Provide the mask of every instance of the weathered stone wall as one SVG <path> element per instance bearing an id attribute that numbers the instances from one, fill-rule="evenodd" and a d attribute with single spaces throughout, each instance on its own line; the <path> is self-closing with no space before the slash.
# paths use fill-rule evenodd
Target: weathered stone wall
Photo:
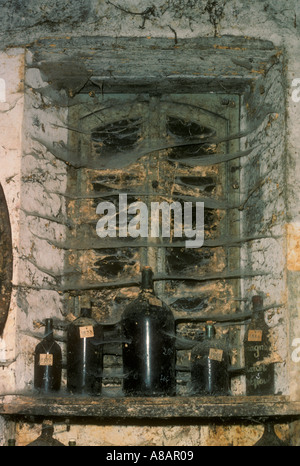
<path id="1" fill-rule="evenodd" d="M 11 231 L 13 254 L 13 283 L 18 283 L 19 268 L 20 224 L 20 197 L 21 175 L 22 141 L 22 134 L 24 99 L 24 49 L 12 48 L 1 52 L 1 77 L 5 83 L 5 92 L 0 107 L 1 146 L 0 150 L 1 170 L 1 181 L 10 215 Z M 16 322 L 18 305 L 17 300 L 17 289 L 13 287 L 10 304 L 10 308 L 3 334 L 0 340 L 0 353 L 1 375 L 0 388 L 1 392 L 14 392 L 16 388 L 16 363 L 18 356 L 18 350 L 16 346 Z M 1 424 L 1 431 L 7 434 L 2 434 L 3 442 L 7 439 L 6 435 L 13 437 L 14 428 L 3 420 Z"/>
<path id="2" fill-rule="evenodd" d="M 300 261 L 298 250 L 300 217 L 299 202 L 300 184 L 298 170 L 300 104 L 295 97 L 293 80 L 300 77 L 300 49 L 299 32 L 300 10 L 297 0 L 271 2 L 234 0 L 206 1 L 160 0 L 153 5 L 144 0 L 109 1 L 101 0 L 67 2 L 55 1 L 23 2 L 15 0 L 1 6 L 2 19 L 0 27 L 1 47 L 1 76 L 6 82 L 6 99 L 0 105 L 1 144 L 0 149 L 1 170 L 0 177 L 11 215 L 14 262 L 13 289 L 10 313 L 3 337 L 0 341 L 1 394 L 31 387 L 32 381 L 32 350 L 37 340 L 29 333 L 40 329 L 32 327 L 33 315 L 38 321 L 46 317 L 44 310 L 58 318 L 66 314 L 60 294 L 50 288 L 55 285 L 64 265 L 64 252 L 48 245 L 62 240 L 66 234 L 66 207 L 59 193 L 64 191 L 67 183 L 67 172 L 65 164 L 57 159 L 33 138 L 44 135 L 46 140 L 67 141 L 67 134 L 60 124 L 68 118 L 66 108 L 58 110 L 34 90 L 47 85 L 36 69 L 30 69 L 30 44 L 44 38 L 50 39 L 89 36 L 114 38 L 117 45 L 119 37 L 164 37 L 174 41 L 175 48 L 183 38 L 217 37 L 222 41 L 223 36 L 227 35 L 269 40 L 283 52 L 282 61 L 285 73 L 279 78 L 276 59 L 266 81 L 271 89 L 268 103 L 275 104 L 278 118 L 266 123 L 255 136 L 264 144 L 269 144 L 263 163 L 254 158 L 243 165 L 242 194 L 247 197 L 253 184 L 257 184 L 257 189 L 246 204 L 243 213 L 247 234 L 268 233 L 275 236 L 265 249 L 264 239 L 244 248 L 243 257 L 245 263 L 268 272 L 274 270 L 272 277 L 243 282 L 244 289 L 254 288 L 265 293 L 267 305 L 275 302 L 280 305 L 269 317 L 278 349 L 279 371 L 278 390 L 291 395 L 292 399 L 299 400 L 299 362 L 291 356 L 300 335 L 298 302 Z M 71 436 L 77 438 L 77 444 L 132 445 L 181 445 L 214 444 L 243 445 L 254 443 L 262 429 L 251 427 L 216 427 L 208 426 L 170 427 L 90 426 L 83 427 L 72 426 L 66 437 L 65 426 L 57 426 L 56 436 L 63 441 Z M 37 436 L 39 428 L 31 429 L 24 425 L 16 425 L 18 444 L 25 444 Z M 253 218 L 251 211 L 261 199 L 267 201 L 269 208 Z M 1 422 L 2 444 L 12 435 L 13 425 Z M 246 213 L 251 219 L 256 218 L 259 224 L 250 225 Z M 291 442 L 300 444 L 296 434 Z M 288 325 L 284 326 L 277 324 L 288 319 Z M 28 66 L 25 73 L 24 62 L 26 54 Z M 247 119 L 246 101 L 243 113 Z M 24 98 L 24 83 L 28 91 Z M 291 383 L 286 385 L 286 374 Z M 250 169 L 252 177 L 246 176 Z"/>
<path id="3" fill-rule="evenodd" d="M 243 208 L 241 221 L 243 236 L 258 238 L 245 244 L 242 249 L 242 259 L 245 268 L 250 267 L 258 272 L 258 276 L 243 280 L 243 287 L 245 295 L 250 291 L 260 293 L 264 296 L 264 303 L 266 307 L 273 306 L 265 315 L 266 321 L 270 327 L 270 333 L 273 344 L 273 353 L 272 358 L 276 365 L 276 393 L 288 393 L 287 374 L 288 346 L 287 327 L 280 324 L 288 319 L 286 292 L 287 283 L 285 274 L 286 262 L 286 199 L 285 195 L 286 175 L 285 102 L 285 80 L 281 73 L 282 67 L 281 52 L 278 51 L 277 59 L 269 69 L 265 76 L 264 85 L 258 84 L 259 89 L 257 93 L 250 91 L 249 95 L 245 95 L 241 121 L 244 126 L 248 120 L 257 122 L 256 127 L 252 134 L 244 138 L 242 144 L 246 147 L 259 148 L 258 152 L 252 152 L 249 156 L 242 160 L 241 169 L 242 203 Z M 260 115 L 262 111 L 265 116 L 261 125 L 253 115 Z"/>

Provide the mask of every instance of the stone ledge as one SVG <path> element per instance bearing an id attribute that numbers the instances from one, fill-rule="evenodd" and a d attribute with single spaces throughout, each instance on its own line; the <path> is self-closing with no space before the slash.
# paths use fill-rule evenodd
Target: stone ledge
<path id="1" fill-rule="evenodd" d="M 271 417 L 300 417 L 300 402 L 296 401 L 291 402 L 287 396 L 240 396 L 218 397 L 160 397 L 156 398 L 134 397 L 87 397 L 70 395 L 56 396 L 2 395 L 0 399 L 0 415 L 20 416 L 57 416 L 66 418 L 71 417 L 79 417 L 105 419 L 154 419 L 158 420 L 169 419 L 211 419 L 215 418 L 230 419 L 243 419 Z"/>

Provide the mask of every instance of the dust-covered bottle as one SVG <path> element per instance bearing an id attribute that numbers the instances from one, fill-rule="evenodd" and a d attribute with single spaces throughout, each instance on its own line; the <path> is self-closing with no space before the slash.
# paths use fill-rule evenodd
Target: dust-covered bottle
<path id="1" fill-rule="evenodd" d="M 264 424 L 264 431 L 261 437 L 253 446 L 288 446 L 288 443 L 287 443 L 279 438 L 276 433 L 274 427 L 274 423 L 270 421 L 269 421 Z"/>
<path id="2" fill-rule="evenodd" d="M 205 334 L 203 340 L 196 344 L 193 348 L 191 354 L 191 373 L 192 393 L 199 395 L 211 395 L 220 396 L 229 395 L 230 390 L 229 371 L 228 373 L 229 363 L 229 357 L 226 343 L 220 339 L 216 339 L 215 334 L 216 336 L 215 328 L 212 322 L 207 322 L 205 328 Z"/>
<path id="3" fill-rule="evenodd" d="M 80 316 L 76 319 L 68 326 L 67 335 L 67 387 L 70 392 L 83 394 L 100 395 L 102 390 L 103 354 L 103 330 L 101 325 L 92 317 L 90 308 L 82 308 Z"/>
<path id="4" fill-rule="evenodd" d="M 269 334 L 269 328 L 265 321 L 263 306 L 263 300 L 261 296 L 254 296 L 252 299 L 253 311 L 251 321 L 247 328 L 245 333 L 244 344 L 245 372 L 246 376 L 246 395 L 269 395 L 274 394 L 274 363 L 272 363 L 270 359 L 271 353 L 271 346 Z"/>
<path id="5" fill-rule="evenodd" d="M 175 337 L 175 322 L 173 314 L 169 307 L 155 296 L 153 285 L 153 273 L 151 267 L 145 267 L 142 271 L 142 277 L 141 290 L 138 297 L 127 306 L 123 314 L 121 323 L 124 341 L 123 346 L 123 390 L 126 395 L 147 396 L 172 396 L 176 394 L 175 364 L 176 360 Z"/>
<path id="6" fill-rule="evenodd" d="M 34 388 L 46 393 L 60 390 L 61 383 L 62 363 L 62 352 L 59 344 L 55 341 L 53 333 L 53 319 L 50 318 L 45 320 L 45 330 L 44 337 L 41 342 L 36 345 L 34 356 Z"/>
<path id="7" fill-rule="evenodd" d="M 53 437 L 54 432 L 54 428 L 53 423 L 51 420 L 44 420 L 42 424 L 42 427 L 41 434 L 33 441 L 26 445 L 29 446 L 65 446 L 63 443 Z"/>

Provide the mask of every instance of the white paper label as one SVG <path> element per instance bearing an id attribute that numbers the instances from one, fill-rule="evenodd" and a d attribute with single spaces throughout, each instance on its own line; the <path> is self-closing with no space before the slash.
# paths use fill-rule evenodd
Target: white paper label
<path id="1" fill-rule="evenodd" d="M 49 354 L 45 353 L 47 354 L 40 354 L 39 363 L 40 366 L 52 366 L 53 364 L 53 354 Z"/>
<path id="2" fill-rule="evenodd" d="M 223 355 L 223 350 L 221 349 L 214 348 L 210 348 L 209 353 L 209 359 L 218 361 L 222 361 Z"/>
<path id="3" fill-rule="evenodd" d="M 249 330 L 248 335 L 248 341 L 262 341 L 262 330 Z"/>
<path id="4" fill-rule="evenodd" d="M 90 338 L 94 336 L 94 330 L 92 325 L 88 325 L 90 326 L 84 326 L 80 327 L 79 332 L 80 330 L 80 338 Z"/>

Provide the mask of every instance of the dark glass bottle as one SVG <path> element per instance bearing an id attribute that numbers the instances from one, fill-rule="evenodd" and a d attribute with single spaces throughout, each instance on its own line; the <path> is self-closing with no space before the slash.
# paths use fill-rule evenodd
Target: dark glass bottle
<path id="1" fill-rule="evenodd" d="M 39 390 L 46 393 L 59 390 L 61 385 L 62 361 L 62 354 L 60 346 L 54 339 L 53 332 L 53 319 L 46 319 L 45 324 L 45 332 L 43 340 L 35 347 L 34 362 L 34 387 Z"/>
<path id="2" fill-rule="evenodd" d="M 220 396 L 229 395 L 230 388 L 228 366 L 229 368 L 229 358 L 226 344 L 221 340 L 215 338 L 215 327 L 211 322 L 207 322 L 205 328 L 205 338 L 194 346 L 191 353 L 191 378 L 193 394 L 202 395 L 211 395 Z"/>
<path id="3" fill-rule="evenodd" d="M 103 354 L 103 333 L 102 328 L 91 315 L 91 309 L 87 308 L 81 308 L 81 315 L 68 326 L 67 337 L 67 389 L 73 393 L 77 393 L 95 395 L 100 395 L 102 390 Z"/>
<path id="4" fill-rule="evenodd" d="M 252 298 L 253 312 L 250 324 L 246 330 L 244 342 L 245 371 L 246 377 L 246 395 L 269 395 L 274 394 L 274 364 L 267 361 L 271 354 L 271 346 L 269 336 L 269 329 L 264 319 L 263 300 L 261 296 L 255 296 Z"/>
<path id="5" fill-rule="evenodd" d="M 153 273 L 151 267 L 145 267 L 142 271 L 142 280 L 140 293 L 136 300 L 129 304 L 124 311 L 121 322 L 124 341 L 123 346 L 123 390 L 126 395 L 133 396 L 172 396 L 176 394 L 175 363 L 176 359 L 175 338 L 175 323 L 173 314 L 167 305 L 155 296 L 153 285 Z"/>
<path id="6" fill-rule="evenodd" d="M 270 422 L 267 422 L 264 426 L 264 431 L 262 437 L 252 446 L 288 446 L 288 444 L 281 440 L 276 434 L 274 428 L 274 423 Z"/>
<path id="7" fill-rule="evenodd" d="M 42 422 L 42 431 L 39 437 L 35 440 L 29 443 L 27 446 L 65 446 L 65 445 L 56 439 L 53 438 L 54 429 L 53 424 L 53 422 L 47 420 Z"/>
<path id="8" fill-rule="evenodd" d="M 16 446 L 16 442 L 15 439 L 8 439 L 8 443 L 7 446 Z"/>

